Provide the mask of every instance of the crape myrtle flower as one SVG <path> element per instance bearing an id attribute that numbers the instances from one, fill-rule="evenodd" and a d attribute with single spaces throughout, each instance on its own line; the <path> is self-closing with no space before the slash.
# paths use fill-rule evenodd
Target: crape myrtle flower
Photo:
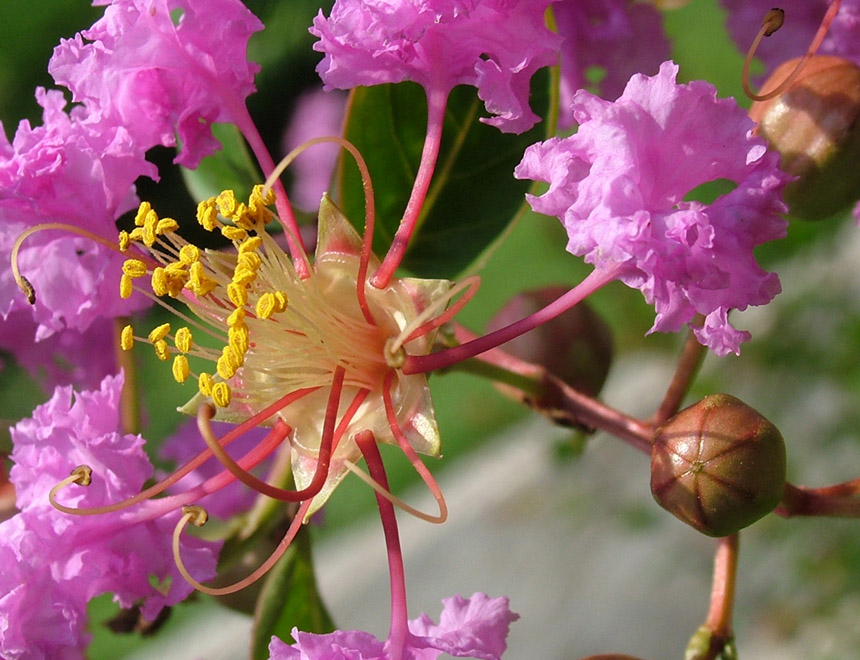
<path id="1" fill-rule="evenodd" d="M 18 513 L 0 525 L 0 559 L 4 567 L 0 581 L 0 655 L 11 660 L 51 660 L 55 658 L 82 658 L 90 636 L 86 628 L 86 604 L 91 598 L 110 592 L 123 608 L 140 604 L 142 615 L 152 621 L 162 608 L 184 599 L 192 589 L 181 577 L 172 559 L 170 534 L 180 516 L 175 502 L 148 502 L 134 510 L 108 512 L 90 516 L 71 516 L 51 506 L 52 491 L 69 476 L 70 469 L 83 464 L 95 466 L 99 475 L 90 488 L 64 492 L 66 506 L 96 507 L 136 494 L 153 471 L 139 435 L 119 433 L 118 404 L 123 378 L 107 376 L 98 390 L 74 393 L 70 387 L 57 388 L 51 399 L 10 430 L 14 446 L 10 479 L 16 490 Z M 182 553 L 201 576 L 213 576 L 219 543 L 190 538 L 182 540 Z"/>
<path id="2" fill-rule="evenodd" d="M 619 99 L 612 104 L 581 89 L 574 97 L 573 112 L 579 127 L 575 135 L 563 139 L 555 138 L 528 148 L 515 176 L 549 182 L 549 190 L 541 196 L 528 196 L 533 210 L 560 218 L 569 236 L 567 250 L 593 264 L 597 273 L 610 274 L 641 292 L 658 313 L 652 331 L 675 331 L 690 323 L 699 341 L 721 355 L 739 351 L 740 343 L 749 339 L 749 333 L 736 330 L 728 321 L 728 311 L 768 303 L 780 290 L 778 277 L 759 268 L 753 253 L 755 246 L 784 236 L 786 223 L 779 215 L 787 211 L 780 194 L 790 177 L 778 169 L 779 155 L 768 151 L 763 140 L 752 134 L 753 124 L 733 99 L 717 100 L 715 88 L 699 80 L 682 86 L 674 82 L 679 67 L 667 61 L 655 77 L 633 76 Z M 684 200 L 699 185 L 722 178 L 737 186 L 710 204 Z M 703 323 L 693 322 L 696 315 L 704 316 Z"/>
<path id="3" fill-rule="evenodd" d="M 785 0 L 778 5 L 785 11 L 785 20 L 779 31 L 761 42 L 755 54 L 764 63 L 767 75 L 785 61 L 802 55 L 818 29 L 828 8 L 832 4 L 831 0 Z M 845 57 L 860 66 L 860 0 L 842 0 L 841 5 L 817 53 Z M 763 18 L 775 4 L 767 0 L 721 0 L 727 12 L 727 27 L 732 38 L 741 52 L 745 52 L 751 45 Z"/>
<path id="4" fill-rule="evenodd" d="M 619 97 L 632 73 L 654 74 L 670 53 L 670 44 L 663 29 L 661 14 L 650 4 L 628 0 L 560 0 L 551 5 L 557 31 L 562 40 L 561 48 L 560 111 L 559 126 L 564 129 L 572 127 L 574 121 L 570 104 L 576 91 L 582 88 L 592 88 L 600 96 L 610 100 Z M 588 77 L 590 69 L 599 76 L 599 81 Z"/>
<path id="5" fill-rule="evenodd" d="M 522 133 L 540 120 L 529 108 L 528 99 L 531 76 L 539 69 L 556 61 L 559 39 L 544 25 L 544 14 L 550 0 L 351 0 L 337 0 L 327 19 L 321 11 L 315 19 L 311 32 L 320 39 L 313 48 L 325 54 L 317 69 L 327 89 L 344 89 L 410 80 L 421 84 L 430 96 L 436 93 L 446 94 L 458 84 L 477 86 L 479 96 L 492 116 L 481 120 L 507 132 Z"/>
<path id="6" fill-rule="evenodd" d="M 175 162 L 193 168 L 206 156 L 221 147 L 210 131 L 212 122 L 230 122 L 247 126 L 245 100 L 255 89 L 253 80 L 259 66 L 247 60 L 247 42 L 251 35 L 263 28 L 262 23 L 238 0 L 114 0 L 94 3 L 107 5 L 104 16 L 89 29 L 61 42 L 50 61 L 49 70 L 55 81 L 71 90 L 73 100 L 99 115 L 100 122 L 125 128 L 137 144 L 147 149 L 155 145 L 180 146 Z"/>
<path id="7" fill-rule="evenodd" d="M 507 597 L 492 598 L 481 592 L 467 599 L 457 595 L 443 600 L 443 609 L 438 626 L 425 614 L 408 622 L 409 632 L 404 646 L 396 651 L 402 655 L 395 656 L 390 641 L 382 642 L 370 633 L 362 631 L 336 631 L 330 634 L 318 635 L 293 630 L 294 644 L 289 645 L 274 636 L 269 647 L 270 660 L 390 660 L 398 656 L 404 660 L 435 660 L 443 653 L 456 657 L 478 658 L 484 660 L 499 660 L 504 652 L 510 624 L 520 617 L 510 611 Z"/>

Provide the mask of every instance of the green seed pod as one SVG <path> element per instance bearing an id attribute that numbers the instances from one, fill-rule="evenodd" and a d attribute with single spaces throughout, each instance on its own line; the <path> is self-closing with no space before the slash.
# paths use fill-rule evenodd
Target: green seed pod
<path id="1" fill-rule="evenodd" d="M 798 180 L 788 185 L 784 195 L 792 216 L 809 220 L 825 219 L 847 208 L 860 198 L 860 67 L 842 58 L 820 55 L 810 58 L 788 89 L 770 100 L 754 102 L 748 115 L 758 124 L 757 131 L 780 153 L 782 169 L 797 176 Z M 783 63 L 775 70 L 762 89 L 773 89 L 791 74 L 797 63 L 797 59 Z"/>
<path id="2" fill-rule="evenodd" d="M 785 482 L 786 465 L 784 441 L 778 429 L 756 411 L 736 398 L 725 394 L 707 396 L 698 403 L 683 410 L 656 431 L 651 458 L 651 491 L 658 503 L 678 518 L 705 534 L 716 537 L 729 535 L 753 523 L 774 509 L 781 499 Z"/>

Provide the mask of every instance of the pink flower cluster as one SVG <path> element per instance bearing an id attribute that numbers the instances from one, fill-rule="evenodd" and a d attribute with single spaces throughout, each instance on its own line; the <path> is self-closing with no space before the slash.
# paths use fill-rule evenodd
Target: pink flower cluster
<path id="1" fill-rule="evenodd" d="M 752 135 L 753 124 L 732 99 L 717 100 L 715 88 L 704 82 L 676 85 L 677 66 L 667 61 L 655 77 L 633 76 L 619 99 L 613 104 L 582 90 L 575 95 L 572 109 L 579 128 L 576 134 L 565 139 L 555 138 L 528 148 L 515 176 L 549 182 L 549 190 L 541 196 L 528 196 L 533 210 L 560 217 L 568 233 L 567 250 L 640 291 L 658 312 L 652 330 L 675 331 L 701 314 L 705 322 L 693 328 L 699 340 L 720 355 L 737 351 L 750 334 L 733 329 L 727 318 L 729 310 L 768 303 L 780 290 L 778 277 L 759 268 L 752 251 L 757 245 L 784 236 L 786 223 L 779 215 L 787 210 L 779 196 L 789 177 L 778 169 L 779 154 L 768 151 L 763 140 Z M 723 179 L 737 186 L 708 205 L 686 198 L 699 185 Z"/>
<path id="2" fill-rule="evenodd" d="M 62 92 L 37 89 L 36 98 L 44 109 L 41 127 L 22 121 L 11 144 L 0 129 L 0 258 L 8 263 L 14 243 L 23 230 L 46 223 L 64 223 L 89 232 L 111 243 L 116 241 L 115 220 L 138 204 L 133 182 L 141 175 L 157 179 L 157 169 L 144 158 L 152 146 L 182 144 L 177 161 L 192 166 L 219 146 L 211 133 L 211 122 L 238 120 L 258 68 L 246 59 L 247 38 L 263 25 L 237 0 L 113 0 L 102 19 L 89 30 L 58 46 L 48 68 L 57 82 L 69 88 L 77 105 L 69 113 Z M 117 284 L 124 257 L 89 238 L 51 228 L 26 239 L 17 262 L 36 290 L 37 306 L 29 306 L 7 267 L 0 275 L 0 348 L 14 351 L 26 366 L 48 368 L 49 381 L 75 381 L 93 385 L 115 368 L 110 359 L 92 360 L 85 348 L 109 330 L 107 320 L 147 305 L 143 298 L 119 299 Z M 69 347 L 73 373 L 58 370 L 51 348 Z M 33 341 L 50 341 L 31 351 Z"/>
<path id="3" fill-rule="evenodd" d="M 123 378 L 107 377 L 99 390 L 73 395 L 70 387 L 58 388 L 51 399 L 12 429 L 13 450 L 10 478 L 16 489 L 19 513 L 0 524 L 0 565 L 4 566 L 0 580 L 0 656 L 13 660 L 46 660 L 81 657 L 90 637 L 86 629 L 86 605 L 94 596 L 111 592 L 123 608 L 143 601 L 141 615 L 152 621 L 162 607 L 183 600 L 191 590 L 174 565 L 170 544 L 172 531 L 180 512 L 165 514 L 159 502 L 150 502 L 127 511 L 90 516 L 74 516 L 58 511 L 49 503 L 48 492 L 79 464 L 97 466 L 98 474 L 89 487 L 66 489 L 61 496 L 65 505 L 76 507 L 91 507 L 115 502 L 137 493 L 153 472 L 140 436 L 119 434 L 117 409 Z M 182 553 L 197 575 L 212 577 L 220 544 L 184 537 Z"/>

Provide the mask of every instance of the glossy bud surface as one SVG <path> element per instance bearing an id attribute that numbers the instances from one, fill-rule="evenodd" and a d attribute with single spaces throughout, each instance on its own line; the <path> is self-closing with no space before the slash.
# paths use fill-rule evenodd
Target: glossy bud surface
<path id="1" fill-rule="evenodd" d="M 778 429 L 756 411 L 738 399 L 725 394 L 707 396 L 698 403 L 683 410 L 656 431 L 651 460 L 651 488 L 653 496 L 661 506 L 683 521 L 705 534 L 716 537 L 729 535 L 751 524 L 773 510 L 781 499 L 784 489 L 786 466 L 784 441 Z"/>
<path id="2" fill-rule="evenodd" d="M 824 219 L 844 210 L 860 198 L 860 67 L 844 59 L 832 56 L 816 55 L 809 60 L 789 88 L 774 98 L 753 103 L 749 115 L 758 125 L 757 132 L 781 153 L 781 168 L 800 178 L 785 188 L 785 199 L 793 216 L 811 220 Z M 784 63 L 777 68 L 762 88 L 763 92 L 774 89 L 792 73 L 799 59 L 794 59 Z"/>

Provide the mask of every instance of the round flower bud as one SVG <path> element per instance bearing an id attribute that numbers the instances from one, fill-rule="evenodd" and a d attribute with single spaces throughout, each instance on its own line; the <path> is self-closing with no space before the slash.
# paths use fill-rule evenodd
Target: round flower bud
<path id="1" fill-rule="evenodd" d="M 502 345 L 503 350 L 525 361 L 542 366 L 549 372 L 584 394 L 594 396 L 599 393 L 607 377 L 613 354 L 613 344 L 611 332 L 607 324 L 583 301 L 554 319 L 525 334 Z M 512 298 L 493 318 L 487 325 L 488 332 L 504 327 L 541 309 L 568 291 L 565 286 L 551 286 L 521 293 Z"/>
<path id="2" fill-rule="evenodd" d="M 696 404 L 683 410 L 656 430 L 651 459 L 651 491 L 658 503 L 678 518 L 705 534 L 716 537 L 729 535 L 753 523 L 774 509 L 781 499 L 784 490 L 786 466 L 784 441 L 778 429 L 755 410 L 736 398 L 725 394 L 707 396 Z"/>
<path id="3" fill-rule="evenodd" d="M 792 216 L 812 220 L 828 218 L 852 205 L 860 196 L 860 66 L 839 57 L 819 55 L 811 57 L 789 88 L 772 99 L 753 103 L 749 116 L 759 124 L 757 130 L 781 155 L 781 169 L 797 176 L 798 180 L 786 186 L 784 195 Z M 762 90 L 774 89 L 793 72 L 798 60 L 794 59 L 784 63 L 775 70 Z"/>

